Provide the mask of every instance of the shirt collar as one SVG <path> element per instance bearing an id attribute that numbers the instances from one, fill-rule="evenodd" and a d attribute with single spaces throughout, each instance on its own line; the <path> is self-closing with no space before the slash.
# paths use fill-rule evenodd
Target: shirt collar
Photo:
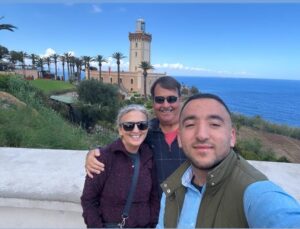
<path id="1" fill-rule="evenodd" d="M 186 187 L 187 188 L 193 189 L 195 191 L 199 192 L 199 191 L 194 185 L 193 186 L 191 182 L 192 182 L 193 175 L 192 166 L 189 166 L 187 170 L 186 170 L 182 176 L 181 181 L 182 185 Z M 205 183 L 202 189 L 201 193 L 204 193 L 206 186 L 206 185 Z"/>

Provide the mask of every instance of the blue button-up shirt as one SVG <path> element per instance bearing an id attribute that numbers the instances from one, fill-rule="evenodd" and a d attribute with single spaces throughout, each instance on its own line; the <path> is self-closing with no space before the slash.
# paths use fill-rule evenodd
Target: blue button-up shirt
<path id="1" fill-rule="evenodd" d="M 260 181 L 253 183 L 246 188 L 244 195 L 244 211 L 249 227 L 254 228 L 271 227 L 275 228 L 294 227 L 300 227 L 300 204 L 292 197 L 271 181 Z M 197 219 L 198 212 L 205 189 L 205 185 L 202 189 L 201 192 L 191 184 L 193 175 L 191 167 L 189 167 L 182 177 L 182 185 L 187 188 L 177 228 L 195 228 Z M 157 228 L 164 228 L 164 213 L 166 197 L 164 193 L 162 194 L 159 220 Z"/>

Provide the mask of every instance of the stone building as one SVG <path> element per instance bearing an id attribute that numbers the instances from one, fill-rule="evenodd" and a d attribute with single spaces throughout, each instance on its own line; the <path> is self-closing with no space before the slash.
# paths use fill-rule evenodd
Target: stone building
<path id="1" fill-rule="evenodd" d="M 144 83 L 143 70 L 139 66 L 143 60 L 151 63 L 151 47 L 152 35 L 146 32 L 144 19 L 138 19 L 136 23 L 136 31 L 133 33 L 129 33 L 130 48 L 129 57 L 129 72 L 122 71 L 120 72 L 121 88 L 124 92 L 129 93 L 137 92 L 136 93 L 144 94 Z M 106 83 L 117 84 L 118 75 L 117 71 L 101 71 L 101 77 L 103 78 L 103 82 Z M 147 81 L 147 94 L 150 94 L 150 90 L 151 86 L 156 79 L 163 76 L 166 76 L 166 73 L 154 73 L 150 70 L 148 70 Z M 99 71 L 90 71 L 90 76 L 91 78 L 99 80 Z"/>

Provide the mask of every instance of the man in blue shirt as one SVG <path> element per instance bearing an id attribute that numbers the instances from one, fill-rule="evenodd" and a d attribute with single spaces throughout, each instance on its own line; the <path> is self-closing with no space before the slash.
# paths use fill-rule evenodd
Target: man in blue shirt
<path id="1" fill-rule="evenodd" d="M 210 94 L 198 94 L 189 98 L 184 104 L 181 110 L 179 124 L 178 143 L 182 148 L 188 160 L 161 184 L 163 191 L 159 221 L 157 228 L 201 228 L 208 228 L 217 227 L 221 228 L 270 227 L 300 227 L 300 206 L 298 202 L 279 187 L 267 179 L 265 175 L 260 172 L 239 156 L 232 150 L 236 141 L 236 134 L 231 121 L 230 112 L 225 103 L 217 96 Z"/>

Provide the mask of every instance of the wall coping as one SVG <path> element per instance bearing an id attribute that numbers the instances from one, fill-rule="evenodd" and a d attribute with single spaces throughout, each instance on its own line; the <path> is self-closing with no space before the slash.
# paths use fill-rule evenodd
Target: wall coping
<path id="1" fill-rule="evenodd" d="M 20 199 L 23 207 L 28 207 L 33 206 L 36 202 L 42 208 L 50 208 L 63 209 L 65 208 L 76 211 L 81 211 L 80 204 L 80 197 L 82 193 L 85 177 L 85 171 L 84 166 L 87 150 L 37 149 L 0 147 L 0 205 L 5 206 L 9 205 L 20 206 Z M 279 185 L 286 191 L 293 196 L 300 202 L 300 187 L 298 183 L 300 175 L 300 164 L 276 162 L 254 161 L 248 161 L 254 166 L 264 173 L 270 180 Z"/>

